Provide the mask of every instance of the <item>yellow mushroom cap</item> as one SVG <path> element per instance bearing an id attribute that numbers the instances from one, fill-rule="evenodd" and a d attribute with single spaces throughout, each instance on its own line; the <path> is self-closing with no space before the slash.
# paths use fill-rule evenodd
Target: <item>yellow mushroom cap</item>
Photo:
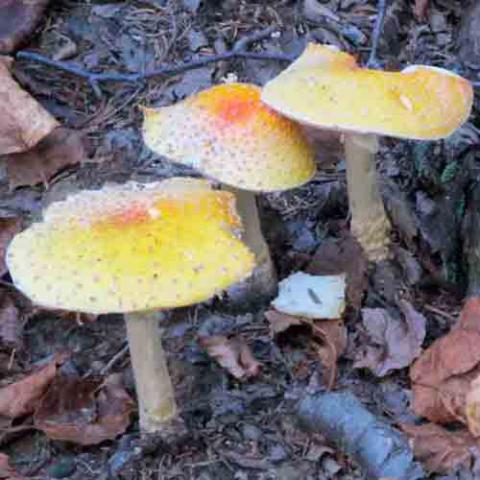
<path id="1" fill-rule="evenodd" d="M 70 196 L 64 201 L 52 204 L 44 211 L 44 219 L 17 235 L 9 245 L 6 257 L 8 267 L 15 285 L 36 303 L 47 307 L 99 314 L 104 313 L 123 313 L 186 306 L 208 299 L 220 291 L 248 276 L 254 266 L 254 256 L 236 235 L 242 226 L 235 210 L 233 194 L 212 190 L 208 182 L 203 180 L 176 178 L 144 185 L 132 182 L 119 186 L 107 186 L 97 191 L 86 191 Z"/>
<path id="2" fill-rule="evenodd" d="M 369 133 L 414 139 L 438 139 L 447 137 L 457 129 L 469 116 L 473 100 L 473 90 L 471 84 L 460 76 L 439 68 L 424 66 L 411 66 L 401 72 L 389 72 L 360 68 L 353 57 L 348 54 L 323 45 L 310 44 L 296 62 L 264 86 L 261 97 L 263 102 L 280 113 L 295 120 L 312 126 L 361 133 Z"/>
<path id="3" fill-rule="evenodd" d="M 207 176 L 234 187 L 255 191 L 267 191 L 284 190 L 302 185 L 311 179 L 315 172 L 314 153 L 300 127 L 293 122 L 279 115 L 260 101 L 260 88 L 249 84 L 229 83 L 212 87 L 171 106 L 144 110 L 145 118 L 143 132 L 145 142 L 152 150 L 177 162 L 192 166 Z"/>

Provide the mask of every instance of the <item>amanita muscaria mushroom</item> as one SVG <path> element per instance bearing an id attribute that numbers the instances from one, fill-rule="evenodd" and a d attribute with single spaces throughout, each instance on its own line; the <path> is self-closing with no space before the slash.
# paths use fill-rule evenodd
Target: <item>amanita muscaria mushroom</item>
<path id="1" fill-rule="evenodd" d="M 191 305 L 205 300 L 249 275 L 254 267 L 254 256 L 238 237 L 242 225 L 234 207 L 234 197 L 230 192 L 214 191 L 206 180 L 175 178 L 149 184 L 128 183 L 118 186 L 107 186 L 97 191 L 86 191 L 70 196 L 64 201 L 51 204 L 44 212 L 43 221 L 35 223 L 15 237 L 8 247 L 6 258 L 11 277 L 18 288 L 34 302 L 45 307 L 97 314 L 124 313 L 139 403 L 140 427 L 145 433 L 160 430 L 176 415 L 176 403 L 153 311 Z"/>
<path id="2" fill-rule="evenodd" d="M 145 109 L 144 140 L 153 151 L 174 161 L 194 167 L 206 176 L 224 184 L 236 195 L 237 207 L 244 226 L 244 241 L 256 255 L 257 267 L 249 281 L 258 297 L 274 295 L 276 289 L 275 275 L 268 247 L 262 235 L 255 196 L 255 192 L 268 192 L 293 188 L 308 182 L 315 173 L 314 153 L 299 126 L 278 114 L 260 102 L 260 88 L 250 84 L 228 83 L 212 87 L 174 105 L 155 109 Z"/>
<path id="3" fill-rule="evenodd" d="M 329 46 L 310 44 L 302 55 L 283 72 L 264 86 L 261 97 L 264 103 L 283 115 L 309 126 L 337 130 L 343 133 L 352 230 L 370 259 L 377 262 L 387 257 L 390 225 L 385 213 L 376 178 L 375 157 L 378 147 L 377 136 L 384 135 L 407 139 L 432 140 L 445 138 L 455 131 L 469 116 L 473 99 L 472 87 L 465 79 L 446 70 L 425 66 L 411 66 L 400 72 L 389 72 L 372 70 L 359 67 L 352 56 Z"/>

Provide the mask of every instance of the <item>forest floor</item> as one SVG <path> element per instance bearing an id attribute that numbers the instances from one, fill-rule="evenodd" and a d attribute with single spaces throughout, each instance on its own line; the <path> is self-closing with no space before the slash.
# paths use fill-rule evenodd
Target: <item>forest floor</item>
<path id="1" fill-rule="evenodd" d="M 425 349 L 455 326 L 467 295 L 478 295 L 476 244 L 480 245 L 478 174 L 480 126 L 478 98 L 469 121 L 454 135 L 443 141 L 422 143 L 383 138 L 378 163 L 386 208 L 392 222 L 392 261 L 368 269 L 350 237 L 344 161 L 336 141 L 318 149 L 319 172 L 311 182 L 296 190 L 260 196 L 263 228 L 281 279 L 298 270 L 323 274 L 328 261 L 349 274 L 348 308 L 343 319 L 347 341 L 339 359 L 334 391 L 351 391 L 375 417 L 396 428 L 402 424 L 423 422 L 412 410 L 412 382 L 408 368 L 420 352 L 420 345 L 413 345 L 412 316 L 426 323 L 426 333 L 421 348 Z M 333 367 L 322 362 L 322 340 L 309 328 L 290 328 L 287 334 L 274 334 L 265 313 L 269 305 L 237 313 L 228 310 L 221 298 L 167 315 L 161 326 L 178 400 L 189 435 L 179 445 L 147 444 L 140 439 L 136 410 L 125 432 L 97 445 L 85 446 L 49 439 L 28 416 L 0 424 L 0 449 L 9 459 L 19 478 L 214 480 L 304 480 L 369 478 L 356 460 L 319 432 L 310 433 L 299 425 L 298 404 L 303 397 L 326 391 L 324 380 Z M 253 51 L 300 54 L 308 41 L 332 44 L 357 56 L 361 65 L 369 59 L 378 4 L 370 0 L 203 0 L 132 0 L 126 1 L 64 0 L 52 2 L 41 25 L 25 48 L 94 71 L 141 72 L 226 51 L 238 41 L 256 31 L 274 26 L 274 33 L 252 45 Z M 13 71 L 18 82 L 66 127 L 82 135 L 86 153 L 81 163 L 55 165 L 43 183 L 8 169 L 9 159 L 0 157 L 0 216 L 21 218 L 25 226 L 47 205 L 75 191 L 98 188 L 107 182 L 145 181 L 197 173 L 152 154 L 141 141 L 142 106 L 165 106 L 234 75 L 240 81 L 262 85 L 286 67 L 285 63 L 269 60 L 228 60 L 138 83 L 102 82 L 97 93 L 84 79 L 33 61 L 16 60 Z M 135 393 L 122 316 L 106 315 L 93 319 L 36 309 L 12 291 L 7 272 L 1 283 L 2 312 L 14 310 L 19 326 L 8 338 L 0 324 L 0 386 L 17 381 L 61 353 L 68 352 L 58 368 L 63 375 L 80 378 L 116 376 L 134 400 Z M 461 0 L 432 0 L 422 18 L 415 14 L 413 1 L 391 0 L 387 5 L 384 27 L 378 43 L 378 67 L 394 71 L 413 63 L 446 67 L 476 81 L 478 73 L 473 53 L 480 40 L 466 25 L 471 15 Z M 444 443 L 421 457 L 434 479 L 480 479 L 475 441 L 461 443 L 467 434 L 461 420 L 447 431 Z M 239 382 L 202 349 L 197 338 L 213 334 L 243 340 L 261 365 L 259 375 Z M 384 315 L 381 332 L 368 330 L 372 308 Z"/>

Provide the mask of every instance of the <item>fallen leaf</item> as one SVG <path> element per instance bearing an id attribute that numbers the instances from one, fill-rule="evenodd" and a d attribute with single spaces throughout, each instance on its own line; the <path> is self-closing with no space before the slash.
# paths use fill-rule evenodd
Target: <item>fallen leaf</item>
<path id="1" fill-rule="evenodd" d="M 36 406 L 49 387 L 55 376 L 57 371 L 57 365 L 66 357 L 58 356 L 54 360 L 30 374 L 21 380 L 6 386 L 0 389 L 0 416 L 13 419 L 33 413 Z"/>
<path id="2" fill-rule="evenodd" d="M 130 422 L 130 416 L 134 405 L 132 400 L 121 384 L 120 377 L 117 373 L 108 377 L 103 381 L 99 379 L 82 379 L 57 376 L 36 409 L 34 416 L 34 424 L 51 439 L 71 442 L 82 445 L 95 445 L 107 440 L 112 439 L 125 432 Z"/>
<path id="3" fill-rule="evenodd" d="M 27 185 L 32 186 L 42 182 L 45 184 L 59 171 L 68 166 L 80 163 L 85 159 L 85 151 L 81 135 L 76 131 L 58 127 L 42 140 L 33 148 L 27 152 L 12 154 L 5 157 L 8 180 L 11 189 L 21 186 Z"/>
<path id="4" fill-rule="evenodd" d="M 426 418 L 435 423 L 446 423 L 457 421 L 467 424 L 466 411 L 466 397 L 471 388 L 471 382 L 480 375 L 480 350 L 478 346 L 480 342 L 480 298 L 473 297 L 468 299 L 463 308 L 456 328 L 446 335 L 438 339 L 426 350 L 422 354 L 410 369 L 413 397 L 412 407 L 415 413 Z"/>
<path id="5" fill-rule="evenodd" d="M 385 308 L 362 308 L 362 322 L 370 342 L 360 349 L 355 364 L 355 368 L 368 368 L 377 376 L 382 377 L 394 370 L 405 368 L 411 364 L 422 352 L 421 346 L 426 335 L 426 320 L 424 316 L 415 310 L 411 304 L 405 300 L 399 300 L 398 305 L 402 312 L 403 318 L 393 317 Z"/>
<path id="6" fill-rule="evenodd" d="M 456 468 L 463 466 L 469 468 L 473 460 L 472 449 L 477 448 L 477 444 L 475 440 L 467 431 L 463 430 L 454 432 L 446 430 L 438 425 L 430 424 L 414 425 L 401 424 L 400 427 L 410 438 L 413 451 L 416 458 L 421 461 L 430 472 L 443 473 L 449 473 Z"/>
<path id="7" fill-rule="evenodd" d="M 295 316 L 307 317 L 314 319 L 337 319 L 342 317 L 345 306 L 345 275 L 312 275 L 301 272 L 297 272 L 284 279 L 279 283 L 279 291 L 278 295 L 272 302 L 273 307 L 280 312 Z"/>
<path id="8" fill-rule="evenodd" d="M 471 382 L 470 389 L 466 396 L 466 406 L 465 410 L 467 422 L 468 427 L 471 434 L 475 437 L 480 437 L 480 376 L 478 376 Z"/>
<path id="9" fill-rule="evenodd" d="M 368 284 L 367 273 L 368 263 L 358 242 L 352 236 L 347 236 L 338 240 L 334 240 L 323 242 L 314 255 L 305 272 L 315 275 L 332 275 L 345 273 L 347 275 L 346 282 L 346 296 L 348 305 L 355 309 L 360 308 L 365 290 Z"/>
<path id="10" fill-rule="evenodd" d="M 0 289 L 0 342 L 10 347 L 19 348 L 22 346 L 22 337 L 23 324 L 20 320 L 20 314 L 8 290 L 4 289 Z"/>
<path id="11" fill-rule="evenodd" d="M 20 231 L 22 224 L 22 220 L 18 217 L 11 217 L 7 218 L 0 218 L 0 277 L 4 275 L 8 270 L 6 266 L 5 259 L 6 248 L 12 239 L 14 235 Z"/>
<path id="12" fill-rule="evenodd" d="M 0 155 L 21 152 L 31 149 L 43 138 L 59 125 L 57 121 L 32 97 L 18 85 L 11 75 L 9 69 L 12 60 L 5 57 L 0 57 Z"/>
<path id="13" fill-rule="evenodd" d="M 3 453 L 0 453 L 0 480 L 22 480 L 22 477 L 16 472 L 14 468 L 10 466 L 9 460 L 9 456 Z"/>
<path id="14" fill-rule="evenodd" d="M 38 24 L 45 9 L 50 0 L 0 0 L 0 52 L 7 53 L 11 53 L 31 35 Z"/>
<path id="15" fill-rule="evenodd" d="M 314 345 L 318 355 L 324 368 L 324 379 L 325 383 L 329 389 L 333 387 L 337 374 L 337 360 L 345 351 L 347 344 L 347 332 L 342 320 L 315 320 L 289 315 L 273 309 L 265 312 L 265 317 L 269 321 L 271 333 L 275 336 L 285 332 L 290 328 L 296 326 L 305 326 L 311 330 L 312 337 L 315 341 Z"/>
<path id="16" fill-rule="evenodd" d="M 254 357 L 248 345 L 240 337 L 230 338 L 220 335 L 206 337 L 199 337 L 198 341 L 201 347 L 206 349 L 207 353 L 232 375 L 239 380 L 245 380 L 249 378 L 259 376 L 261 365 Z"/>
<path id="17" fill-rule="evenodd" d="M 427 9 L 429 5 L 429 0 L 415 0 L 414 9 L 414 13 L 417 20 L 423 20 L 425 17 Z"/>

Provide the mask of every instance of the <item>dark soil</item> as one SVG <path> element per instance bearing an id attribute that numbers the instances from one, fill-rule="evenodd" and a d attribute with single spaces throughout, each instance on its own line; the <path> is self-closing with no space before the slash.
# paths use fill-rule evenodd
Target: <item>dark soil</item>
<path id="1" fill-rule="evenodd" d="M 96 447 L 85 448 L 49 441 L 43 433 L 28 429 L 4 435 L 0 444 L 20 473 L 37 478 L 103 479 L 298 480 L 363 478 L 358 466 L 318 435 L 307 434 L 299 428 L 294 408 L 306 390 L 322 390 L 322 365 L 302 333 L 280 343 L 272 340 L 262 309 L 240 314 L 225 313 L 221 298 L 207 304 L 174 312 L 162 325 L 178 400 L 190 435 L 179 445 L 146 445 L 140 441 L 136 417 L 125 435 Z M 358 55 L 364 63 L 368 57 L 377 4 L 370 0 L 295 1 L 227 0 L 150 0 L 110 1 L 65 0 L 53 2 L 47 18 L 28 47 L 95 71 L 113 70 L 131 72 L 150 70 L 167 62 L 182 62 L 227 49 L 244 36 L 272 24 L 280 33 L 255 45 L 255 50 L 299 53 L 308 40 L 330 43 Z M 388 271 L 373 271 L 364 304 L 370 307 L 394 305 L 393 295 L 400 291 L 428 318 L 427 345 L 450 329 L 468 288 L 468 263 L 464 255 L 465 217 L 478 174 L 479 146 L 478 113 L 476 108 L 469 122 L 447 141 L 421 144 L 384 138 L 379 163 L 387 209 L 392 219 L 395 257 Z M 135 85 L 104 83 L 100 99 L 84 80 L 32 62 L 16 61 L 15 73 L 20 83 L 66 126 L 83 132 L 88 140 L 89 157 L 84 164 L 62 171 L 45 186 L 25 187 L 10 191 L 0 168 L 0 211 L 22 214 L 28 222 L 47 204 L 77 190 L 97 188 L 107 182 L 142 181 L 196 173 L 151 154 L 141 142 L 141 105 L 166 105 L 235 74 L 238 80 L 262 84 L 286 66 L 275 61 L 228 61 Z M 313 181 L 300 189 L 261 197 L 264 228 L 281 278 L 306 266 L 316 249 L 325 241 L 342 236 L 348 228 L 348 209 L 342 155 L 329 155 Z M 458 53 L 474 40 L 459 30 L 465 10 L 464 1 L 432 0 L 425 21 L 415 19 L 410 1 L 391 0 L 377 54 L 383 67 L 396 70 L 414 62 L 451 68 L 475 80 L 478 64 L 461 62 Z M 25 345 L 19 365 L 33 363 L 63 349 L 74 353 L 63 368 L 81 375 L 120 372 L 129 391 L 135 393 L 125 340 L 123 320 L 117 316 L 105 316 L 83 326 L 45 311 L 29 319 L 24 332 Z M 374 414 L 392 423 L 413 416 L 409 410 L 410 390 L 406 368 L 380 379 L 351 365 L 362 338 L 357 313 L 351 310 L 347 319 L 350 346 L 339 364 L 338 386 L 352 390 Z M 240 384 L 210 359 L 196 342 L 199 332 L 242 335 L 263 367 L 260 377 Z M 442 478 L 474 479 L 467 470 Z"/>

